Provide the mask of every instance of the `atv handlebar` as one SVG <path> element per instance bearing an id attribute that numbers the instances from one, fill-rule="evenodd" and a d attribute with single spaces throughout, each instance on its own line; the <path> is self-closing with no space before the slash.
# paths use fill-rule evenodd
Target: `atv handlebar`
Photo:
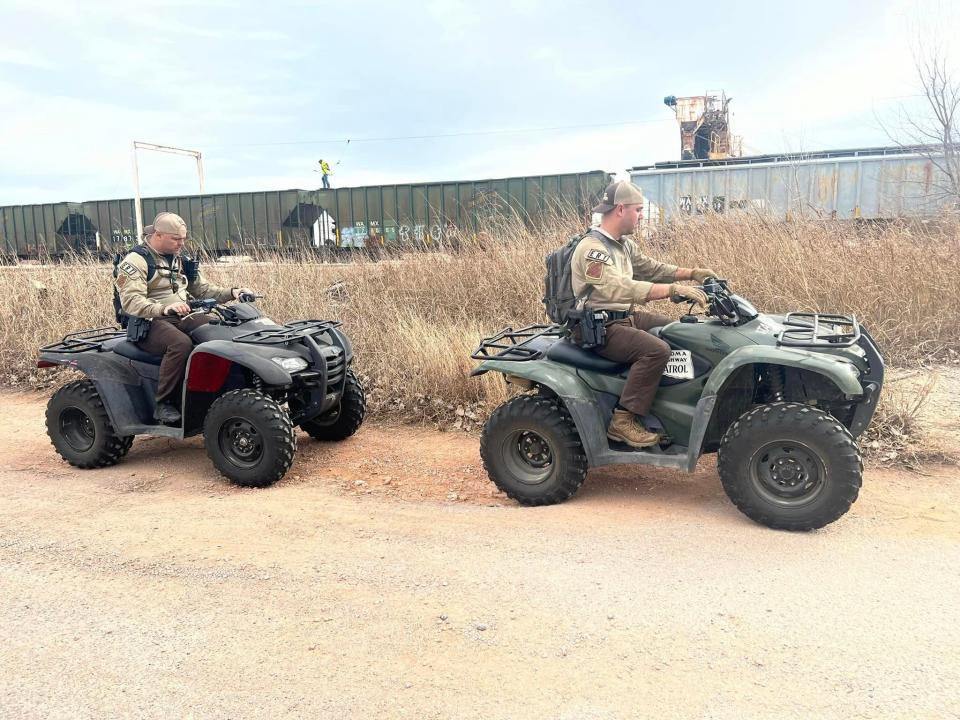
<path id="1" fill-rule="evenodd" d="M 755 307 L 747 300 L 731 292 L 727 280 L 716 278 L 707 278 L 701 286 L 709 301 L 709 305 L 706 314 L 719 319 L 724 325 L 740 325 L 757 317 L 758 313 Z"/>
<path id="2" fill-rule="evenodd" d="M 707 296 L 708 304 L 704 315 L 719 319 L 724 325 L 739 325 L 749 321 L 757 316 L 757 311 L 749 301 L 731 292 L 727 280 L 714 277 L 709 277 L 699 286 Z M 696 302 L 681 296 L 671 296 L 670 300 L 675 304 L 689 303 L 692 308 Z"/>
<path id="3" fill-rule="evenodd" d="M 214 299 L 205 299 L 203 300 L 192 300 L 187 303 L 192 311 L 202 310 L 206 312 L 214 308 L 219 303 Z"/>
<path id="4" fill-rule="evenodd" d="M 204 299 L 200 300 L 192 300 L 187 303 L 192 311 L 199 311 L 208 312 L 220 304 L 216 299 Z M 263 297 L 263 295 L 248 293 L 239 293 L 237 300 L 242 303 L 250 303 L 258 299 Z"/>

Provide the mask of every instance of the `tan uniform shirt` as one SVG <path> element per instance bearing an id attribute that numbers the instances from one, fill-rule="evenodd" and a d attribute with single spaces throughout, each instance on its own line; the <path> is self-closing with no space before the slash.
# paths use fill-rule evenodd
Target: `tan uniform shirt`
<path id="1" fill-rule="evenodd" d="M 171 268 L 168 256 L 161 256 L 148 246 L 147 247 L 154 256 L 155 272 L 151 280 L 147 280 L 148 265 L 146 259 L 137 253 L 128 253 L 119 264 L 115 285 L 118 291 L 123 312 L 129 315 L 144 318 L 154 318 L 162 316 L 166 307 L 179 302 L 187 302 L 189 298 L 198 299 L 215 299 L 219 302 L 226 302 L 233 299 L 232 289 L 219 287 L 208 283 L 199 272 L 195 281 L 189 284 L 183 270 L 180 256 L 174 256 Z"/>
<path id="2" fill-rule="evenodd" d="M 662 263 L 642 254 L 634 241 L 626 236 L 616 240 L 599 228 L 593 229 L 607 237 L 606 242 L 592 234 L 583 238 L 575 249 L 572 259 L 572 288 L 577 295 L 583 294 L 589 285 L 594 287 L 586 303 L 586 307 L 618 311 L 629 311 L 631 306 L 645 303 L 653 283 L 671 283 L 675 281 L 678 266 Z"/>

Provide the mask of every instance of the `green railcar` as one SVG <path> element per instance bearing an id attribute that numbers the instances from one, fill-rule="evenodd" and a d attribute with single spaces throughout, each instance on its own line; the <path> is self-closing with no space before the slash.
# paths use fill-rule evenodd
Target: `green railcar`
<path id="1" fill-rule="evenodd" d="M 613 176 L 603 170 L 588 172 L 501 178 L 497 179 L 306 190 L 290 190 L 143 198 L 141 211 L 146 224 L 160 211 L 174 211 L 186 220 L 196 246 L 212 254 L 240 254 L 268 250 L 375 247 L 443 247 L 463 237 L 476 234 L 485 225 L 499 218 L 516 217 L 533 224 L 556 212 L 587 214 Z M 137 241 L 134 205 L 132 198 L 43 205 L 0 207 L 0 252 L 7 258 L 61 257 L 76 253 L 95 253 L 105 256 L 132 246 Z"/>

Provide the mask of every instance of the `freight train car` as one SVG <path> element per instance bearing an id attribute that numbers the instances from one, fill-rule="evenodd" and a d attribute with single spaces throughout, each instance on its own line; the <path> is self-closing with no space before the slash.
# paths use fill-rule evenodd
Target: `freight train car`
<path id="1" fill-rule="evenodd" d="M 650 221 L 655 222 L 685 216 L 742 211 L 761 212 L 774 218 L 812 217 L 884 219 L 935 214 L 950 201 L 945 194 L 946 178 L 937 166 L 942 159 L 921 148 L 884 147 L 799 154 L 770 155 L 713 160 L 665 162 L 631 168 L 630 178 L 643 189 L 651 204 Z"/>
<path id="2" fill-rule="evenodd" d="M 440 246 L 464 234 L 472 234 L 492 218 L 515 216 L 533 224 L 550 212 L 573 211 L 585 217 L 612 176 L 604 171 L 504 178 L 499 179 L 310 190 L 294 190 L 147 198 L 142 200 L 143 217 L 147 223 L 160 211 L 173 211 L 186 219 L 195 244 L 214 254 L 248 253 L 263 249 L 350 248 L 369 246 Z M 77 253 L 91 253 L 106 256 L 133 245 L 137 240 L 133 199 L 0 207 L 0 252 L 7 258 L 57 257 Z"/>
<path id="3" fill-rule="evenodd" d="M 96 229 L 85 215 L 81 203 L 62 202 L 44 204 L 0 207 L 0 256 L 8 258 L 31 258 L 60 255 L 68 248 L 83 250 L 91 249 L 89 243 L 94 242 L 92 249 L 95 249 Z"/>

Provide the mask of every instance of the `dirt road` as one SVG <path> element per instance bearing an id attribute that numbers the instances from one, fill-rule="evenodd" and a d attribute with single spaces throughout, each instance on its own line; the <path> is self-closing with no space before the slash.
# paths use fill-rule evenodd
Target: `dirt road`
<path id="1" fill-rule="evenodd" d="M 267 490 L 239 490 L 216 476 L 198 440 L 138 439 L 126 461 L 111 469 L 79 472 L 57 459 L 43 432 L 43 396 L 0 394 L 0 714 L 4 717 L 382 718 L 960 718 L 960 484 L 956 467 L 933 468 L 929 475 L 869 470 L 861 497 L 849 515 L 820 532 L 795 534 L 767 530 L 742 517 L 722 494 L 711 458 L 693 475 L 629 468 L 593 471 L 579 495 L 562 506 L 524 510 L 491 491 L 480 466 L 475 437 L 367 424 L 356 437 L 340 445 L 319 444 L 301 434 L 298 458 L 286 480 Z"/>

